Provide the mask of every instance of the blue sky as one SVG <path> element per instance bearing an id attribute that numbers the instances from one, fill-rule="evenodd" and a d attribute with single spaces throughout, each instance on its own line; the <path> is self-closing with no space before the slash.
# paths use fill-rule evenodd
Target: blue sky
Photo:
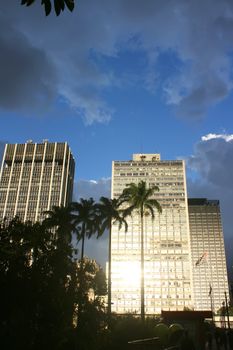
<path id="1" fill-rule="evenodd" d="M 227 246 L 233 245 L 232 232 L 232 209 L 233 140 L 229 137 L 233 132 L 232 109 L 233 97 L 232 93 L 233 5 L 230 0 L 180 0 L 174 1 L 108 0 L 78 0 L 73 13 L 64 12 L 58 18 L 53 14 L 46 18 L 39 3 L 27 8 L 19 5 L 20 1 L 0 1 L 0 141 L 14 143 L 29 140 L 68 141 L 76 160 L 76 180 L 75 193 L 80 196 L 100 195 L 109 193 L 109 178 L 111 174 L 111 160 L 128 160 L 136 152 L 160 153 L 163 159 L 185 158 L 187 162 L 188 188 L 190 195 L 220 198 Z M 98 252 L 107 251 L 102 242 Z M 232 258 L 228 247 L 229 266 L 232 265 Z"/>

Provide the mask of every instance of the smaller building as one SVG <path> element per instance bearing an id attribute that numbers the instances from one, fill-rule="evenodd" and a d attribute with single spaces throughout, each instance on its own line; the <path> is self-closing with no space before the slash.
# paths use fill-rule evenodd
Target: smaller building
<path id="1" fill-rule="evenodd" d="M 209 200 L 205 198 L 192 198 L 188 200 L 191 248 L 193 275 L 193 281 L 194 303 L 195 310 L 211 310 L 215 312 L 221 308 L 223 301 L 225 301 L 225 292 L 227 293 L 227 297 L 229 301 L 229 293 L 226 260 L 223 233 L 221 219 L 220 205 L 218 200 Z"/>

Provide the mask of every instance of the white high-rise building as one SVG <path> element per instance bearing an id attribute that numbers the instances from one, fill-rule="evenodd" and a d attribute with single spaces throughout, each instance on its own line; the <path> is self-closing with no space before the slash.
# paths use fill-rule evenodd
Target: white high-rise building
<path id="1" fill-rule="evenodd" d="M 0 221 L 4 218 L 10 219 L 17 215 L 24 221 L 29 220 L 33 222 L 39 221 L 43 218 L 42 213 L 50 209 L 55 206 L 67 205 L 72 199 L 74 171 L 74 160 L 69 147 L 66 143 L 51 143 L 45 140 L 41 143 L 33 143 L 31 140 L 24 144 L 6 144 L 0 171 Z"/>
<path id="2" fill-rule="evenodd" d="M 216 311 L 220 309 L 224 301 L 225 303 L 225 291 L 229 301 L 229 292 L 225 252 L 220 208 L 218 200 L 209 200 L 205 198 L 193 198 L 188 200 L 190 229 L 191 245 L 193 272 L 193 286 L 195 306 L 195 310 L 211 310 Z"/>
<path id="3" fill-rule="evenodd" d="M 155 197 L 162 207 L 162 214 L 157 213 L 155 208 L 155 217 L 153 221 L 150 215 L 145 217 L 144 232 L 144 255 L 145 263 L 144 267 L 145 283 L 145 311 L 147 315 L 159 313 L 163 310 L 182 310 L 193 307 L 192 280 L 188 208 L 184 160 L 160 160 L 160 154 L 133 154 L 133 160 L 125 161 L 114 161 L 112 167 L 112 198 L 116 198 L 120 195 L 127 184 L 145 181 L 147 186 L 154 185 L 158 186 L 160 190 Z M 112 225 L 112 249 L 111 253 L 112 263 L 112 311 L 118 313 L 125 313 L 132 312 L 140 314 L 140 217 L 135 211 L 132 216 L 127 218 L 128 230 L 126 234 L 123 228 L 119 231 L 118 224 Z"/>

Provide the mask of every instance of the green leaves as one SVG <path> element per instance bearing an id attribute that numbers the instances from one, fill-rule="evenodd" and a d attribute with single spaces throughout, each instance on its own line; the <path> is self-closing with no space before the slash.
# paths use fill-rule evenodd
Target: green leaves
<path id="1" fill-rule="evenodd" d="M 77 237 L 78 241 L 83 239 L 84 237 L 91 238 L 94 234 L 98 232 L 99 224 L 99 222 L 97 214 L 97 206 L 93 198 L 85 199 L 81 198 L 79 202 L 73 203 L 70 205 L 72 206 L 75 217 L 74 221 L 77 226 L 80 229 L 77 235 Z"/>
<path id="2" fill-rule="evenodd" d="M 120 198 L 116 199 L 110 199 L 105 197 L 101 197 L 99 202 L 97 206 L 98 206 L 99 215 L 101 228 L 99 237 L 100 236 L 102 235 L 105 229 L 110 229 L 111 225 L 117 223 L 119 224 L 119 228 L 120 230 L 123 224 L 126 232 L 128 228 L 128 225 L 125 219 L 126 215 L 124 215 L 124 210 L 120 209 L 121 205 L 121 201 Z"/>
<path id="3" fill-rule="evenodd" d="M 152 218 L 154 217 L 154 213 L 153 208 L 156 208 L 159 213 L 161 213 L 162 209 L 159 203 L 152 197 L 156 194 L 154 193 L 160 190 L 157 186 L 149 187 L 147 189 L 146 183 L 145 181 L 141 181 L 137 184 L 133 183 L 127 185 L 127 186 L 123 191 L 121 198 L 122 202 L 127 202 L 129 205 L 127 209 L 125 211 L 128 215 L 135 209 L 139 209 L 143 214 L 145 209 L 146 210 L 150 212 L 152 216 Z"/>
<path id="4" fill-rule="evenodd" d="M 67 9 L 72 12 L 74 8 L 74 0 L 54 0 L 54 9 L 57 16 L 59 16 L 61 12 L 65 10 L 65 8 L 69 8 Z M 52 4 L 51 1 L 53 0 L 41 0 L 41 5 L 45 6 L 44 7 L 45 13 L 47 17 L 51 12 L 52 8 Z M 21 5 L 25 5 L 28 6 L 32 5 L 35 1 L 36 0 L 21 0 Z"/>

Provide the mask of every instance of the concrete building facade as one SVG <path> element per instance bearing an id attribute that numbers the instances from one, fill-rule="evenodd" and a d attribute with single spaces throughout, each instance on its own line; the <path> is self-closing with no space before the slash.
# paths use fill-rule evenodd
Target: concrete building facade
<path id="1" fill-rule="evenodd" d="M 41 143 L 33 143 L 31 140 L 24 144 L 6 144 L 0 171 L 0 221 L 4 218 L 10 219 L 17 215 L 24 221 L 29 220 L 33 222 L 40 221 L 43 217 L 43 212 L 50 209 L 55 206 L 67 205 L 72 199 L 74 172 L 75 163 L 69 147 L 67 143 L 49 142 L 45 140 Z"/>
<path id="2" fill-rule="evenodd" d="M 192 263 L 193 269 L 193 281 L 194 305 L 196 310 L 211 310 L 215 311 L 219 310 L 225 300 L 225 292 L 227 293 L 227 297 L 229 301 L 229 293 L 226 260 L 223 233 L 221 219 L 220 205 L 218 200 L 209 200 L 205 198 L 190 198 L 188 201 L 190 230 Z"/>
<path id="3" fill-rule="evenodd" d="M 161 160 L 159 154 L 134 154 L 132 160 L 126 161 L 114 161 L 112 165 L 112 198 L 116 198 L 120 195 L 127 184 L 145 181 L 147 186 L 156 185 L 161 190 L 154 196 L 162 207 L 162 214 L 155 212 L 155 217 L 153 221 L 150 215 L 145 216 L 144 230 L 145 286 L 145 314 L 150 315 L 158 314 L 163 310 L 181 310 L 193 307 L 192 282 L 192 272 L 190 248 L 190 240 L 185 168 L 184 160 Z M 112 249 L 111 253 L 112 263 L 112 311 L 121 314 L 131 312 L 140 314 L 140 219 L 138 213 L 134 212 L 132 216 L 127 218 L 128 226 L 127 234 L 123 229 L 119 230 L 117 223 L 112 226 Z"/>

